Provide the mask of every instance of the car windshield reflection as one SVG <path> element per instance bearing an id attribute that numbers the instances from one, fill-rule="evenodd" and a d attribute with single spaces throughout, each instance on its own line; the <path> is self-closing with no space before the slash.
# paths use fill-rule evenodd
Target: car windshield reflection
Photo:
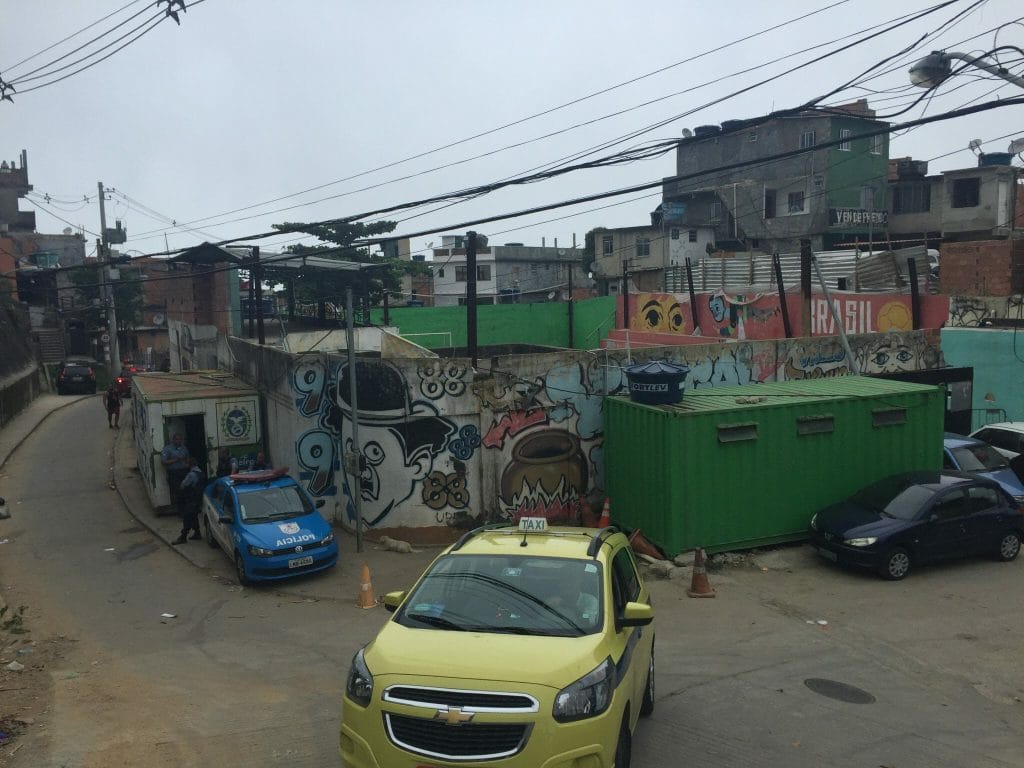
<path id="1" fill-rule="evenodd" d="M 852 499 L 857 504 L 889 517 L 905 520 L 912 520 L 933 495 L 934 491 L 923 485 L 909 484 L 902 477 L 888 478 L 859 491 Z"/>
<path id="2" fill-rule="evenodd" d="M 409 627 L 495 633 L 573 637 L 596 633 L 601 626 L 602 604 L 600 565 L 596 561 L 519 556 L 450 555 L 439 560 L 426 575 L 395 616 L 395 621 Z"/>
<path id="3" fill-rule="evenodd" d="M 271 520 L 289 519 L 309 514 L 314 510 L 306 498 L 293 487 L 270 487 L 251 490 L 240 490 L 238 495 L 241 519 L 245 522 L 263 522 Z"/>
<path id="4" fill-rule="evenodd" d="M 991 471 L 1005 468 L 1010 465 L 1004 456 L 988 446 L 976 445 L 974 446 L 964 446 L 952 449 L 952 453 L 961 471 Z"/>

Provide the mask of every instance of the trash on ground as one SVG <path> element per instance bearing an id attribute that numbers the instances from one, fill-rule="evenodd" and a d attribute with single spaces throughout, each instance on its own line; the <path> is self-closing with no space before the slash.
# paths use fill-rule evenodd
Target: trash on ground
<path id="1" fill-rule="evenodd" d="M 161 614 L 162 619 L 163 618 L 176 618 L 176 614 L 166 612 Z"/>
<path id="2" fill-rule="evenodd" d="M 24 670 L 25 666 L 16 661 L 12 661 L 4 667 L 6 670 L 14 672 L 20 672 Z"/>

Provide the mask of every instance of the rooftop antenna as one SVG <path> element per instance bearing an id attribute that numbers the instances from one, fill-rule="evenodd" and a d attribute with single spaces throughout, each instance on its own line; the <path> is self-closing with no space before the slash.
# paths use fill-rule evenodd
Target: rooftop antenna
<path id="1" fill-rule="evenodd" d="M 968 145 L 968 149 L 977 156 L 981 146 L 983 142 L 979 139 L 972 139 Z"/>

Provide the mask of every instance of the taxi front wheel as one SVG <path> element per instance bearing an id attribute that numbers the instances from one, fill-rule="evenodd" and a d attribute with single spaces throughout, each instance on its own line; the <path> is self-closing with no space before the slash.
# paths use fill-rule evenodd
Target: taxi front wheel
<path id="1" fill-rule="evenodd" d="M 628 725 L 628 714 L 623 719 L 617 744 L 615 753 L 614 768 L 629 768 L 631 760 L 631 736 Z"/>

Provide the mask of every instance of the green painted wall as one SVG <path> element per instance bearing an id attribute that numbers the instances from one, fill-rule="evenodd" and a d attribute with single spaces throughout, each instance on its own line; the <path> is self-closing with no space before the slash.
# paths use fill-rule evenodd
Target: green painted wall
<path id="1" fill-rule="evenodd" d="M 852 139 L 850 151 L 843 151 L 834 146 L 829 152 L 826 186 L 830 208 L 861 208 L 861 186 L 875 186 L 874 210 L 887 211 L 886 184 L 888 169 L 888 136 L 884 136 L 882 154 L 870 154 L 870 139 Z M 867 130 L 867 125 L 861 120 L 834 118 L 831 124 L 831 140 L 839 139 L 841 129 L 849 129 L 854 136 Z"/>
<path id="2" fill-rule="evenodd" d="M 953 367 L 965 366 L 973 369 L 972 430 L 987 422 L 1006 420 L 1024 420 L 1024 333 L 1011 329 L 945 328 L 941 331 L 941 346 L 946 364 Z M 987 394 L 992 400 L 985 400 Z"/>
<path id="3" fill-rule="evenodd" d="M 549 303 L 483 305 L 478 307 L 477 320 L 478 345 L 483 346 L 510 344 L 530 344 L 569 348 L 568 309 L 566 302 Z M 400 335 L 426 348 L 464 347 L 467 343 L 465 307 L 402 307 L 389 310 L 391 325 L 398 327 Z M 574 348 L 597 349 L 614 323 L 615 297 L 601 297 L 575 302 L 574 307 Z M 383 325 L 383 309 L 374 309 L 371 313 L 372 322 Z"/>

